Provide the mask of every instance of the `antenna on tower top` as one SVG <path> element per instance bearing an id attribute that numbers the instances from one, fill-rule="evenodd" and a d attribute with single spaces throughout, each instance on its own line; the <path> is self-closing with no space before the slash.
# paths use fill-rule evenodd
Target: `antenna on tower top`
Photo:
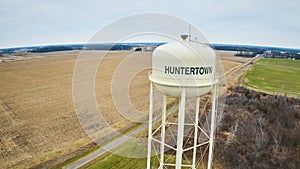
<path id="1" fill-rule="evenodd" d="M 181 39 L 182 37 L 183 41 L 187 41 L 186 40 L 188 36 L 189 35 L 181 35 Z"/>
<path id="2" fill-rule="evenodd" d="M 189 38 L 189 42 L 191 42 L 191 25 L 189 25 L 189 35 L 188 33 Z"/>

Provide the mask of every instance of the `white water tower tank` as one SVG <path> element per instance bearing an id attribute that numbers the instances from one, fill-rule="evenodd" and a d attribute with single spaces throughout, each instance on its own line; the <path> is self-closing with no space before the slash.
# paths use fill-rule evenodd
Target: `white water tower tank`
<path id="1" fill-rule="evenodd" d="M 186 93 L 186 97 L 197 97 L 205 94 L 209 92 L 215 82 L 215 72 L 216 68 L 215 66 L 216 54 L 212 48 L 205 44 L 190 42 L 182 41 L 184 42 L 174 42 L 165 44 L 158 47 L 154 50 L 152 58 L 152 73 L 149 77 L 150 80 L 157 89 L 166 95 L 176 97 L 180 97 L 181 88 L 185 87 Z"/>

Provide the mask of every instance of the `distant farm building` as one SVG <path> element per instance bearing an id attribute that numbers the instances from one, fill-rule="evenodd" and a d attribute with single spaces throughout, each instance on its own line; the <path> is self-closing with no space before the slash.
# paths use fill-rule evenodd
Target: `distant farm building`
<path id="1" fill-rule="evenodd" d="M 258 53 L 251 51 L 253 50 L 248 49 L 240 48 L 236 50 L 236 52 L 235 56 L 250 57 L 252 57 L 256 55 Z"/>
<path id="2" fill-rule="evenodd" d="M 137 51 L 144 52 L 154 51 L 154 49 L 158 46 L 140 46 L 138 47 L 132 47 L 131 50 L 134 51 L 139 52 Z"/>
<path id="3" fill-rule="evenodd" d="M 282 58 L 295 60 L 296 59 L 300 59 L 300 54 L 298 53 L 293 52 L 277 51 L 267 50 L 263 53 L 263 57 L 266 58 Z"/>

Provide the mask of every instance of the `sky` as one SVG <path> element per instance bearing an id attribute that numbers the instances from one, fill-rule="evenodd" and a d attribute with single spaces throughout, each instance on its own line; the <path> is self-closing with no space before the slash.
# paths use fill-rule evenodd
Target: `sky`
<path id="1" fill-rule="evenodd" d="M 64 44 L 75 43 L 85 43 L 98 31 L 107 25 L 121 18 L 135 14 L 150 12 L 167 14 L 178 17 L 190 23 L 203 33 L 211 43 L 241 44 L 252 45 L 275 46 L 281 47 L 300 48 L 300 24 L 299 20 L 300 16 L 300 0 L 192 0 L 188 1 L 176 0 L 142 0 L 138 1 L 126 0 L 25 0 L 0 0 L 0 48 L 39 45 Z"/>

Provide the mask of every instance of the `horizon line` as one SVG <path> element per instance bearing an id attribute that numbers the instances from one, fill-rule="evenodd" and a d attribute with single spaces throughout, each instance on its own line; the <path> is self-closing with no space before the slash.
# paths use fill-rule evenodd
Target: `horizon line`
<path id="1" fill-rule="evenodd" d="M 11 49 L 15 49 L 20 48 L 18 49 L 25 48 L 39 47 L 54 46 L 73 45 L 80 45 L 99 44 L 132 44 L 137 43 L 135 44 L 150 43 L 169 43 L 165 41 L 144 41 L 146 42 L 140 41 L 133 41 L 131 42 L 103 42 L 95 43 L 97 42 L 89 43 L 84 42 L 72 43 L 64 43 L 50 44 L 32 45 L 17 46 L 9 47 L 0 47 L 0 50 Z M 243 46 L 262 47 L 278 48 L 289 49 L 295 49 L 300 50 L 300 47 L 290 47 L 282 46 L 270 45 L 252 44 L 248 44 L 230 43 L 226 43 L 214 42 L 210 42 L 212 43 L 207 43 L 205 44 L 218 45 L 228 45 L 239 46 Z"/>

